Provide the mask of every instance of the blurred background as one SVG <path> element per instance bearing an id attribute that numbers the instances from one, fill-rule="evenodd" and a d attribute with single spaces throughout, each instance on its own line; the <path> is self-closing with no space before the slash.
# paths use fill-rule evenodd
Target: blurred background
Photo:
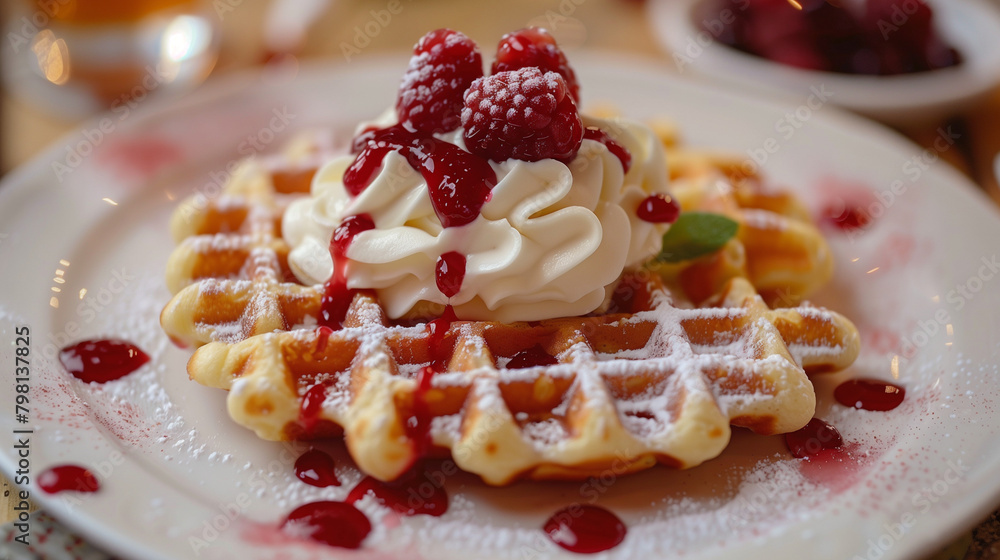
<path id="1" fill-rule="evenodd" d="M 392 52 L 406 53 L 429 28 L 448 27 L 458 28 L 489 50 L 504 33 L 532 24 L 549 28 L 568 55 L 583 48 L 621 51 L 660 61 L 666 72 L 684 71 L 662 35 L 670 32 L 652 21 L 657 3 L 661 12 L 675 6 L 696 4 L 724 11 L 728 3 L 747 17 L 744 28 L 754 25 L 764 44 L 792 45 L 783 52 L 801 53 L 803 48 L 788 39 L 798 21 L 781 20 L 774 5 L 803 11 L 856 0 L 725 0 L 697 2 L 683 0 L 513 0 L 500 3 L 458 0 L 10 0 L 2 3 L 4 32 L 2 67 L 3 97 L 0 106 L 0 173 L 7 173 L 102 111 L 122 114 L 139 108 L 147 99 L 177 97 L 238 71 L 253 71 L 267 65 L 293 75 L 303 63 L 355 64 L 365 58 Z M 908 127 L 903 132 L 919 144 L 931 146 L 942 124 L 960 132 L 959 150 L 948 150 L 942 156 L 965 173 L 1000 203 L 1000 194 L 993 171 L 993 160 L 1000 146 L 1000 98 L 995 92 L 964 104 L 947 117 Z M 832 33 L 830 13 L 814 13 L 813 29 L 805 19 L 799 32 L 810 38 Z M 910 6 L 913 0 L 872 0 L 873 4 Z M 770 29 L 753 20 L 753 6 L 761 5 L 757 15 Z M 834 36 L 835 49 L 843 50 L 844 39 Z M 697 70 L 684 75 L 703 80 Z M 1000 0 L 976 0 L 1000 6 Z M 893 12 L 884 7 L 889 25 Z M 788 57 L 779 51 L 770 58 Z"/>
<path id="2" fill-rule="evenodd" d="M 503 33 L 531 24 L 558 28 L 555 33 L 565 51 L 596 47 L 663 56 L 644 21 L 645 3 L 633 0 L 514 0 L 499 8 L 491 2 L 448 0 L 181 0 L 16 0 L 3 2 L 5 23 L 4 92 L 0 118 L 0 170 L 6 173 L 101 110 L 126 110 L 151 97 L 179 96 L 207 80 L 208 84 L 226 75 L 270 63 L 293 73 L 299 63 L 319 61 L 344 64 L 391 52 L 407 53 L 429 28 L 446 27 L 458 28 L 482 45 L 496 45 Z M 379 32 L 388 22 L 391 18 L 391 31 Z"/>
<path id="3" fill-rule="evenodd" d="M 4 0 L 0 5 L 3 29 L 0 113 L 0 174 L 7 174 L 68 134 L 77 133 L 105 110 L 119 115 L 139 109 L 150 99 L 177 99 L 237 72 L 276 71 L 291 77 L 307 64 L 363 64 L 365 59 L 394 52 L 406 58 L 416 40 L 431 28 L 448 27 L 463 31 L 489 53 L 504 33 L 531 25 L 549 28 L 569 57 L 583 49 L 615 50 L 652 60 L 667 72 L 678 73 L 677 52 L 670 52 L 651 14 L 658 3 L 661 13 L 672 3 L 690 5 L 692 0 L 508 0 L 500 3 L 460 0 Z M 988 195 L 1000 203 L 993 162 L 1000 149 L 1000 93 L 993 87 L 942 117 L 928 120 L 917 119 L 896 129 L 918 144 L 931 148 L 945 126 L 959 133 L 958 149 L 942 152 L 941 157 L 965 174 Z M 833 30 L 812 28 L 807 20 L 781 21 L 770 16 L 788 8 L 805 13 L 833 0 L 752 0 L 762 6 L 763 21 L 778 21 L 778 39 L 759 29 L 757 39 L 743 35 L 742 49 L 757 40 L 788 46 L 789 29 L 802 23 L 801 33 L 810 40 Z M 997 513 L 936 558 L 1000 558 Z M 751 0 L 723 0 L 717 7 L 750 5 Z M 807 66 L 816 60 L 784 59 L 785 65 Z M 999 11 L 1000 0 L 974 0 Z M 806 49 L 797 44 L 772 59 Z M 685 72 L 685 77 L 707 81 L 710 77 Z M 841 28 L 834 41 L 854 34 Z M 812 23 L 834 21 L 822 13 Z M 960 3 L 966 0 L 945 0 L 939 4 Z M 987 74 L 1000 68 L 982 68 Z"/>

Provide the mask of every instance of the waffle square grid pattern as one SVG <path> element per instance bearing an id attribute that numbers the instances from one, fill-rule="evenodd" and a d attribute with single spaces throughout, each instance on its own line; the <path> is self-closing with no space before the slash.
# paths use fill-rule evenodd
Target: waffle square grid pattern
<path id="1" fill-rule="evenodd" d="M 841 370 L 855 360 L 859 345 L 857 331 L 847 319 L 832 311 L 806 305 L 771 310 L 747 278 L 728 278 L 720 292 L 694 308 L 653 269 L 626 270 L 607 312 L 585 316 L 513 324 L 456 320 L 435 333 L 434 322 L 389 322 L 373 291 L 358 291 L 339 330 L 316 326 L 324 289 L 299 284 L 287 266 L 288 246 L 280 236 L 283 211 L 291 201 L 308 193 L 312 168 L 306 165 L 246 161 L 216 200 L 189 199 L 176 210 L 170 225 L 178 245 L 168 263 L 168 286 L 175 295 L 161 313 L 161 325 L 176 343 L 198 347 L 187 366 L 190 377 L 203 385 L 229 390 L 227 406 L 233 420 L 269 440 L 342 437 L 360 470 L 385 481 L 398 478 L 423 456 L 451 455 L 459 467 L 496 486 L 518 479 L 583 479 L 615 466 L 615 473 L 639 471 L 659 463 L 685 469 L 717 456 L 728 443 L 732 424 L 763 434 L 785 433 L 802 427 L 814 415 L 815 395 L 807 373 Z M 553 365 L 507 368 L 516 354 L 533 349 L 555 358 Z"/>

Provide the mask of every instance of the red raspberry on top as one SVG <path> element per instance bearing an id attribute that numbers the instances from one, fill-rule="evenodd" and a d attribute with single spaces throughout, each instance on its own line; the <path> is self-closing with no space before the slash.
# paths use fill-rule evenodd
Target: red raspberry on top
<path id="1" fill-rule="evenodd" d="M 530 27 L 503 35 L 499 44 L 495 60 L 492 66 L 492 74 L 529 67 L 537 67 L 543 71 L 557 72 L 565 80 L 574 101 L 579 102 L 579 86 L 574 72 L 561 49 L 557 45 L 555 40 L 544 28 Z"/>
<path id="2" fill-rule="evenodd" d="M 575 104 L 564 79 L 556 72 L 543 72 L 535 67 L 528 67 L 513 71 L 507 71 L 477 79 L 466 92 L 461 118 L 466 146 L 470 152 L 495 161 L 501 161 L 512 158 L 527 161 L 535 161 L 551 158 L 568 161 L 575 157 L 583 139 L 583 126 Z"/>
<path id="3" fill-rule="evenodd" d="M 482 60 L 476 44 L 462 33 L 448 29 L 438 29 L 423 36 L 414 48 L 414 52 L 400 86 L 396 107 L 400 123 L 409 130 L 424 133 L 447 132 L 459 127 L 464 92 L 475 79 L 483 75 Z"/>

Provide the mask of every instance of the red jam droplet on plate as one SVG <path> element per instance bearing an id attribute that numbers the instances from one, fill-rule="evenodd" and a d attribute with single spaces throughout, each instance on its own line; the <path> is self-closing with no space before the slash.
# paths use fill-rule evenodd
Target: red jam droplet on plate
<path id="1" fill-rule="evenodd" d="M 834 392 L 835 399 L 844 406 L 871 411 L 889 411 L 895 409 L 904 401 L 905 391 L 902 387 L 882 381 L 867 379 L 856 379 L 844 382 L 837 387 Z"/>
<path id="2" fill-rule="evenodd" d="M 546 352 L 547 351 L 539 344 L 514 354 L 506 366 L 507 369 L 520 369 L 537 366 L 543 366 L 554 365 L 558 363 L 557 359 Z"/>
<path id="3" fill-rule="evenodd" d="M 302 454 L 296 461 L 294 467 L 297 478 L 308 485 L 319 487 L 340 486 L 340 482 L 335 473 L 335 463 L 331 456 L 319 450 L 312 449 Z"/>
<path id="4" fill-rule="evenodd" d="M 98 480 L 88 469 L 74 465 L 63 465 L 50 468 L 42 472 L 38 477 L 37 481 L 41 489 L 45 492 L 51 494 L 67 491 L 90 493 L 98 491 L 100 487 Z"/>
<path id="5" fill-rule="evenodd" d="M 637 216 L 642 220 L 653 223 L 672 223 L 676 221 L 680 213 L 680 205 L 672 198 L 662 193 L 658 193 L 649 196 L 642 201 L 637 210 Z"/>
<path id="6" fill-rule="evenodd" d="M 435 276 L 437 287 L 445 296 L 450 298 L 456 295 L 461 289 L 462 284 L 464 280 L 466 268 L 466 258 L 463 254 L 453 251 L 442 254 L 438 259 L 436 266 Z"/>
<path id="7" fill-rule="evenodd" d="M 813 418 L 801 429 L 785 435 L 785 442 L 794 457 L 802 458 L 815 456 L 826 450 L 839 448 L 844 444 L 840 433 L 834 426 L 818 418 Z"/>
<path id="8" fill-rule="evenodd" d="M 851 206 L 834 205 L 827 208 L 823 213 L 823 218 L 825 222 L 840 230 L 847 231 L 854 231 L 863 229 L 869 226 L 872 221 L 872 217 L 863 208 Z"/>
<path id="9" fill-rule="evenodd" d="M 623 146 L 613 139 L 604 131 L 598 128 L 585 128 L 583 139 L 595 140 L 606 146 L 609 151 L 619 159 L 623 168 L 623 172 L 627 174 L 630 170 L 632 157 L 629 151 Z"/>
<path id="10" fill-rule="evenodd" d="M 121 378 L 137 369 L 149 361 L 150 357 L 133 344 L 122 340 L 108 339 L 106 340 L 87 340 L 62 349 L 59 355 L 60 361 L 66 370 L 75 377 L 85 382 L 103 383 Z"/>
<path id="11" fill-rule="evenodd" d="M 405 473 L 399 480 L 391 482 L 383 482 L 371 477 L 364 478 L 349 494 L 347 499 L 348 503 L 354 503 L 368 495 L 373 496 L 379 503 L 401 515 L 411 516 L 421 514 L 433 516 L 441 516 L 447 511 L 449 502 L 447 493 L 438 477 L 420 468 Z"/>
<path id="12" fill-rule="evenodd" d="M 597 506 L 576 504 L 560 510 L 547 520 L 543 526 L 543 530 L 554 543 L 571 552 L 585 554 L 601 552 L 615 547 L 623 541 L 627 532 L 626 526 L 614 513 Z"/>
<path id="13" fill-rule="evenodd" d="M 371 530 L 371 524 L 365 515 L 352 505 L 344 502 L 322 501 L 305 504 L 295 509 L 287 517 L 281 527 L 284 532 L 294 537 L 305 538 L 331 546 L 352 549 L 358 549 Z"/>

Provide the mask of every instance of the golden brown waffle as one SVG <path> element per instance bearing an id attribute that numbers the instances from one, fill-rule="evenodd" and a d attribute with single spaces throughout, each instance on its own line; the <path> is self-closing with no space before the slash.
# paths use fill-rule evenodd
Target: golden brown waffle
<path id="1" fill-rule="evenodd" d="M 747 278 L 770 306 L 793 306 L 816 291 L 830 279 L 833 271 L 833 257 L 825 240 L 806 210 L 796 198 L 785 192 L 769 192 L 758 175 L 746 171 L 742 160 L 725 154 L 673 147 L 669 152 L 671 192 L 685 211 L 702 211 L 726 215 L 739 224 L 738 234 L 719 251 L 692 262 L 655 267 L 673 287 L 680 290 L 693 302 L 701 302 L 717 292 L 733 277 Z"/>
<path id="2" fill-rule="evenodd" d="M 189 363 L 189 373 L 202 384 L 231 390 L 228 401 L 229 415 L 265 439 L 299 438 L 318 422 L 301 416 L 302 396 L 316 384 L 324 384 L 326 396 L 320 419 L 342 429 L 350 452 L 360 469 L 380 479 L 396 479 L 418 458 L 422 443 L 412 428 L 419 403 L 427 407 L 430 437 L 435 447 L 449 451 L 461 469 L 478 474 L 489 484 L 505 484 L 516 478 L 584 478 L 614 467 L 619 474 L 647 468 L 658 462 L 679 467 L 694 466 L 719 454 L 729 441 L 731 423 L 766 435 L 800 429 L 814 414 L 815 399 L 806 372 L 840 369 L 852 363 L 859 344 L 853 326 L 838 314 L 815 308 L 769 310 L 746 280 L 734 279 L 712 308 L 683 310 L 673 307 L 657 276 L 637 273 L 626 280 L 636 288 L 634 312 L 526 323 L 454 322 L 442 341 L 452 357 L 442 372 L 433 375 L 429 390 L 419 390 L 419 373 L 431 360 L 427 326 L 391 327 L 373 296 L 364 292 L 354 299 L 345 328 L 333 333 L 312 329 L 263 334 L 235 344 L 215 341 L 200 348 Z M 512 370 L 503 367 L 513 355 L 538 344 L 560 364 Z"/>
<path id="3" fill-rule="evenodd" d="M 853 361 L 859 348 L 856 328 L 838 314 L 811 306 L 770 311 L 747 280 L 734 278 L 701 309 L 678 307 L 658 276 L 642 269 L 626 273 L 610 311 L 602 315 L 527 323 L 453 322 L 436 350 L 450 357 L 435 375 L 420 374 L 433 358 L 427 325 L 391 325 L 371 292 L 356 295 L 341 331 L 315 328 L 322 291 L 296 283 L 287 267 L 287 246 L 279 236 L 281 215 L 294 191 L 307 192 L 307 181 L 288 181 L 278 190 L 274 172 L 250 166 L 214 201 L 178 209 L 172 228 L 181 241 L 168 265 L 168 285 L 177 293 L 160 315 L 165 331 L 178 342 L 200 346 L 188 364 L 189 375 L 201 384 L 230 390 L 227 402 L 230 417 L 266 439 L 303 439 L 341 434 L 361 470 L 386 481 L 398 477 L 425 451 L 451 454 L 460 468 L 478 474 L 489 484 L 505 484 L 517 478 L 581 478 L 612 469 L 619 474 L 647 468 L 658 462 L 679 467 L 694 466 L 719 454 L 728 442 L 731 423 L 765 434 L 787 432 L 803 426 L 814 414 L 815 396 L 805 372 L 842 369 Z M 506 366 L 514 354 L 538 346 L 558 364 L 509 370 Z M 325 396 L 315 415 L 303 413 L 303 400 L 319 384 Z"/>

